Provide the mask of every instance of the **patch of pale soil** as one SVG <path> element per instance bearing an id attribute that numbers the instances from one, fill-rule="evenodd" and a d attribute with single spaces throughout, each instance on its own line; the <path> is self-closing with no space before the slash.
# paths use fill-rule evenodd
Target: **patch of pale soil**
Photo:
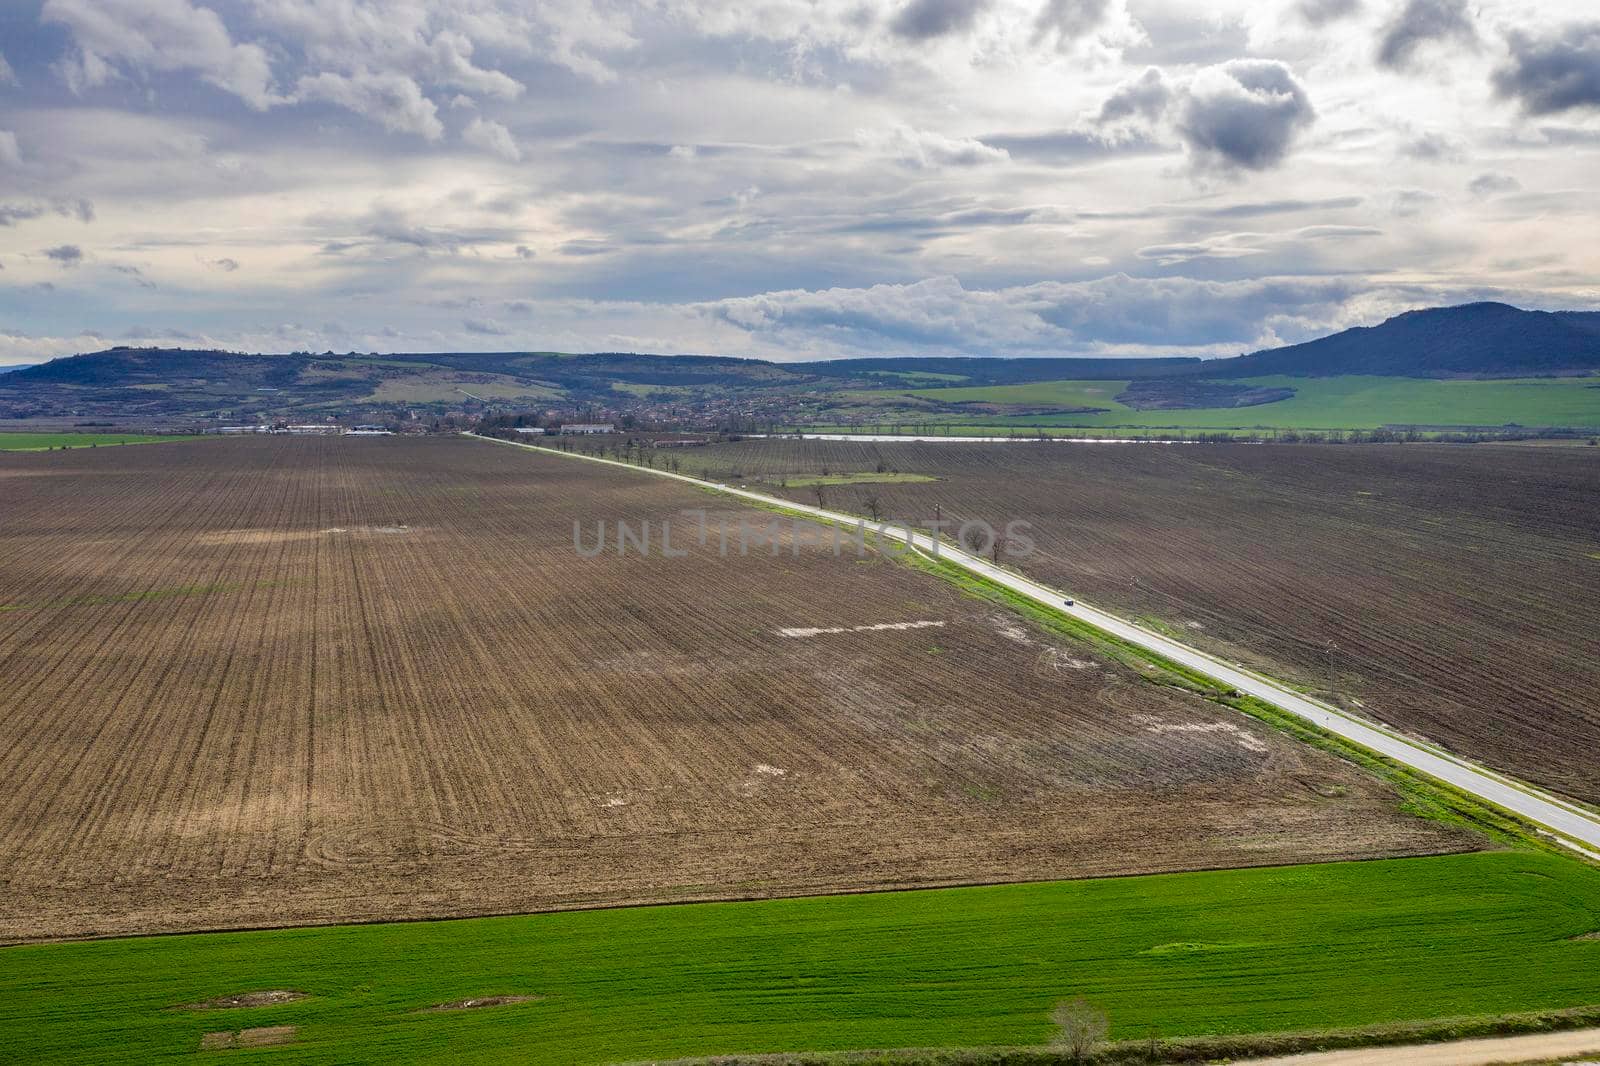
<path id="1" fill-rule="evenodd" d="M 322 530 L 322 534 L 402 534 L 411 532 L 411 527 L 404 525 L 386 525 L 382 526 L 332 527 Z"/>
<path id="2" fill-rule="evenodd" d="M 225 996 L 221 996 L 195 1003 L 182 1005 L 173 1009 L 188 1010 L 212 1010 L 261 1007 L 270 1006 L 293 1002 L 306 998 L 306 993 L 290 990 L 260 990 Z"/>
<path id="3" fill-rule="evenodd" d="M 1239 726 L 1232 723 L 1221 722 L 1205 723 L 1175 723 L 1165 722 L 1141 715 L 1137 716 L 1146 732 L 1158 734 L 1177 733 L 1221 733 L 1231 735 L 1243 749 L 1256 753 L 1266 753 L 1269 749 L 1267 743 Z"/>
<path id="4" fill-rule="evenodd" d="M 308 530 L 236 529 L 201 534 L 196 539 L 197 544 L 208 546 L 253 545 L 286 543 L 313 539 L 322 535 L 320 531 Z"/>
<path id="5" fill-rule="evenodd" d="M 288 1025 L 251 1028 L 238 1031 L 223 1031 L 209 1032 L 202 1035 L 200 1050 L 213 1050 L 262 1047 L 291 1043 L 297 1035 L 297 1027 Z"/>
<path id="6" fill-rule="evenodd" d="M 1577 1055 L 1600 1053 L 1600 1028 L 1557 1033 L 1549 1033 L 1458 1041 L 1437 1044 L 1366 1048 L 1304 1054 L 1246 1061 L 1256 1066 L 1489 1066 L 1493 1064 L 1544 1061 Z"/>
<path id="7" fill-rule="evenodd" d="M 1096 665 L 1093 661 L 1080 659 L 1072 657 L 1061 649 L 1053 648 L 1048 650 L 1045 659 L 1049 666 L 1059 669 L 1084 670 L 1092 668 Z"/>
<path id="8" fill-rule="evenodd" d="M 1012 620 L 996 615 L 991 621 L 996 631 L 1002 636 L 1014 642 L 1029 646 L 1035 646 L 1037 643 L 1021 625 Z"/>
<path id="9" fill-rule="evenodd" d="M 896 631 L 940 627 L 946 624 L 943 620 L 920 620 L 906 622 L 884 623 L 846 627 L 797 627 L 781 628 L 776 631 L 779 636 L 788 637 L 809 637 L 824 635 L 886 631 Z"/>
<path id="10" fill-rule="evenodd" d="M 535 995 L 508 995 L 470 998 L 431 1006 L 423 1009 L 420 1013 L 429 1013 L 498 1007 L 538 1001 L 544 997 Z"/>
<path id="11" fill-rule="evenodd" d="M 1027 647 L 1042 649 L 1039 662 L 1046 671 L 1058 671 L 1064 669 L 1079 671 L 1091 668 L 1096 665 L 1093 661 L 1075 658 L 1063 649 L 1034 638 L 1028 631 L 1015 621 L 1004 616 L 996 615 L 990 617 L 989 621 L 997 633 L 1009 640 Z"/>
<path id="12" fill-rule="evenodd" d="M 763 763 L 758 763 L 753 768 L 750 774 L 740 782 L 736 789 L 739 794 L 748 797 L 754 795 L 763 784 L 764 780 L 779 779 L 787 777 L 789 770 Z"/>

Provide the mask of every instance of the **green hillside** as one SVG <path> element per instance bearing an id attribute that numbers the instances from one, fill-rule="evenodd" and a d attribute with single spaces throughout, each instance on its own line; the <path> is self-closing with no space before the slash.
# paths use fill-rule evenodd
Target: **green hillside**
<path id="1" fill-rule="evenodd" d="M 1294 387 L 1296 394 L 1289 399 L 1250 407 L 1136 411 L 1114 400 L 1125 382 L 1062 381 L 1023 385 L 974 388 L 912 390 L 908 394 L 919 399 L 953 403 L 1093 405 L 1109 409 L 1103 413 L 1046 415 L 994 415 L 951 413 L 918 416 L 919 420 L 998 426 L 1129 427 L 1208 429 L 1245 428 L 1324 429 L 1369 429 L 1392 425 L 1502 426 L 1512 423 L 1529 427 L 1600 427 L 1600 377 L 1435 380 L 1371 376 L 1315 378 L 1276 376 L 1242 380 L 1245 385 Z"/>

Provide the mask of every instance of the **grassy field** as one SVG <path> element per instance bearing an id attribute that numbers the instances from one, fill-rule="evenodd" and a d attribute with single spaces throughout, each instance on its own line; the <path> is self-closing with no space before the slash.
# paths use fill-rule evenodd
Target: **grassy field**
<path id="1" fill-rule="evenodd" d="M 156 1059 L 193 1054 L 205 1032 L 273 1025 L 298 1026 L 295 1042 L 268 1052 L 280 1063 L 423 1061 L 584 1064 L 739 1051 L 1042 1043 L 1051 1036 L 1047 1013 L 1055 1001 L 1080 993 L 1107 1010 L 1117 1039 L 1351 1026 L 1407 1019 L 1581 1005 L 1600 1001 L 1600 940 L 1581 939 L 1600 926 L 1600 871 L 1561 857 L 1521 851 L 1458 856 L 868 895 L 565 913 L 456 921 L 198 935 L 30 946 L 0 950 L 0 1019 L 12 1061 L 39 1063 Z M 211 1011 L 170 1008 L 264 988 L 298 990 L 310 997 L 292 1005 Z M 488 1009 L 419 1013 L 429 1006 L 488 995 L 537 995 L 538 1001 Z"/>
<path id="2" fill-rule="evenodd" d="M 1195 429 L 1261 428 L 1308 429 L 1370 429 L 1390 425 L 1431 425 L 1600 427 L 1600 381 L 1592 377 L 1501 380 L 1431 380 L 1362 376 L 1295 378 L 1278 376 L 1248 379 L 1246 383 L 1263 387 L 1288 386 L 1297 389 L 1295 397 L 1274 403 L 1244 408 L 1136 411 L 1113 400 L 1127 382 L 1065 381 L 1013 386 L 913 390 L 908 395 L 931 400 L 1009 404 L 1092 405 L 1109 409 L 1100 414 L 960 416 L 920 415 L 918 421 L 956 420 L 975 425 L 1011 426 L 1160 427 Z"/>
<path id="3" fill-rule="evenodd" d="M 1065 407 L 1103 407 L 1118 411 L 1132 411 L 1113 399 L 1130 384 L 1125 380 L 1064 380 L 1023 384 L 970 387 L 928 388 L 910 391 L 909 395 L 955 403 L 984 403 L 1030 405 L 1059 405 Z"/>
<path id="4" fill-rule="evenodd" d="M 503 378 L 490 381 L 480 380 L 484 375 L 454 375 L 446 373 L 412 375 L 383 379 L 363 402 L 376 403 L 459 403 L 469 398 L 504 400 L 517 399 L 554 399 L 563 395 L 558 389 Z"/>
<path id="5" fill-rule="evenodd" d="M 172 436 L 116 433 L 58 433 L 0 432 L 0 451 L 42 451 L 54 448 L 68 447 L 72 448 L 129 444 L 155 443 L 189 438 Z"/>

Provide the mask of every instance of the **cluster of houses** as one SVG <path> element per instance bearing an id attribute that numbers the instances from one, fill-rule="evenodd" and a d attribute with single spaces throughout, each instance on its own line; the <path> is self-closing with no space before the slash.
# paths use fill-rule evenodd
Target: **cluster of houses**
<path id="1" fill-rule="evenodd" d="M 615 432 L 615 425 L 611 423 L 574 423 L 561 425 L 558 430 L 549 430 L 539 427 L 515 427 L 514 432 L 523 436 L 538 436 L 556 433 L 563 435 L 583 435 L 606 434 Z"/>
<path id="2" fill-rule="evenodd" d="M 255 434 L 280 434 L 310 436 L 382 436 L 393 435 L 391 431 L 381 425 L 358 425 L 347 429 L 337 424 L 331 423 L 299 424 L 274 423 L 267 425 L 232 426 L 219 427 L 215 432 L 226 435 Z"/>

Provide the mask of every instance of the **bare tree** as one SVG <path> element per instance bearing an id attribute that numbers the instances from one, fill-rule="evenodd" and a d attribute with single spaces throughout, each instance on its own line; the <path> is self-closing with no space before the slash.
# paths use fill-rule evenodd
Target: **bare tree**
<path id="1" fill-rule="evenodd" d="M 1109 1028 L 1107 1015 L 1080 996 L 1070 1000 L 1058 1003 L 1052 1013 L 1052 1017 L 1059 1029 L 1058 1042 L 1076 1063 L 1087 1062 L 1096 1048 L 1106 1038 Z"/>
<path id="2" fill-rule="evenodd" d="M 824 486 L 820 483 L 812 485 L 817 502 L 818 508 L 826 508 L 826 496 Z"/>
<path id="3" fill-rule="evenodd" d="M 865 497 L 864 504 L 872 519 L 875 523 L 879 521 L 881 516 L 881 507 L 879 497 L 875 494 Z"/>

